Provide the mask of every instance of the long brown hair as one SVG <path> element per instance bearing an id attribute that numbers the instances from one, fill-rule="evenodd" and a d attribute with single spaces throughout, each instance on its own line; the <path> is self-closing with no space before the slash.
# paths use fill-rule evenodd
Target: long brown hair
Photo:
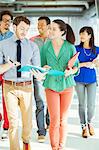
<path id="1" fill-rule="evenodd" d="M 90 41 L 89 42 L 89 46 L 90 46 L 93 53 L 95 54 L 96 52 L 96 50 L 94 42 L 94 33 L 92 27 L 86 26 L 85 26 L 81 28 L 79 32 L 79 34 L 84 32 L 85 31 L 89 34 L 87 35 L 91 35 Z M 81 42 L 80 44 L 83 48 L 83 44 L 85 43 Z"/>
<path id="2" fill-rule="evenodd" d="M 64 31 L 63 35 L 67 34 L 66 35 L 66 40 L 73 44 L 75 43 L 75 36 L 73 31 L 70 25 L 65 23 L 65 22 L 59 19 L 57 19 L 53 21 L 54 23 L 58 24 L 61 31 Z"/>

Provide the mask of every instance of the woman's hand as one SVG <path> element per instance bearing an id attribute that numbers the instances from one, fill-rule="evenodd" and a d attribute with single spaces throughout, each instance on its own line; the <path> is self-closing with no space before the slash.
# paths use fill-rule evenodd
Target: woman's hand
<path id="1" fill-rule="evenodd" d="M 91 69 L 95 68 L 95 66 L 93 62 L 86 62 L 86 67 Z"/>
<path id="2" fill-rule="evenodd" d="M 65 72 L 65 77 L 67 77 L 73 74 L 73 69 L 71 67 L 70 69 L 66 69 Z"/>
<path id="3" fill-rule="evenodd" d="M 99 58 L 98 60 L 97 58 L 93 60 L 94 65 L 97 67 L 99 67 Z"/>
<path id="4" fill-rule="evenodd" d="M 95 66 L 93 62 L 82 62 L 84 63 L 80 63 L 80 67 L 84 67 L 88 68 L 93 69 Z"/>
<path id="5" fill-rule="evenodd" d="M 37 80 L 40 81 L 45 80 L 47 72 L 47 71 L 43 73 L 42 73 L 38 70 L 36 70 L 32 69 L 31 71 L 32 75 L 34 75 Z"/>
<path id="6" fill-rule="evenodd" d="M 47 65 L 46 65 L 42 67 L 45 69 L 48 70 L 52 69 L 51 68 L 51 67 Z"/>

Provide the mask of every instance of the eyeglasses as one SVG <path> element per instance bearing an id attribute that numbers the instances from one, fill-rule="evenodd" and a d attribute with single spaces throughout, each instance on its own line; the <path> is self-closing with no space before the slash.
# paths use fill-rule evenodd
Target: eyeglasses
<path id="1" fill-rule="evenodd" d="M 8 19 L 3 19 L 1 20 L 5 23 L 9 22 L 7 23 L 12 23 L 13 21 L 11 19 L 7 20 Z"/>

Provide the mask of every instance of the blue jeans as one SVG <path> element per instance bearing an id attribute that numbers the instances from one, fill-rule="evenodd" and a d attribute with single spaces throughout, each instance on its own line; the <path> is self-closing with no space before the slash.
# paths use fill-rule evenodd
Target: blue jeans
<path id="1" fill-rule="evenodd" d="M 40 82 L 35 79 L 33 79 L 34 83 L 34 96 L 36 104 L 36 109 L 35 114 L 36 112 L 36 119 L 38 130 L 38 132 L 37 130 L 38 135 L 46 135 L 45 123 L 44 118 L 44 102 L 43 104 L 44 96 L 44 89 L 41 83 L 42 82 Z"/>
<path id="2" fill-rule="evenodd" d="M 47 107 L 46 112 L 46 125 L 49 126 L 50 124 L 50 119 L 48 109 Z"/>
<path id="3" fill-rule="evenodd" d="M 92 121 L 92 117 L 93 119 L 95 111 L 95 107 L 96 91 L 96 83 L 89 84 L 85 84 L 77 82 L 75 88 L 77 93 L 79 104 L 79 112 L 80 122 L 82 126 L 82 127 L 87 124 L 89 123 L 89 125 Z"/>

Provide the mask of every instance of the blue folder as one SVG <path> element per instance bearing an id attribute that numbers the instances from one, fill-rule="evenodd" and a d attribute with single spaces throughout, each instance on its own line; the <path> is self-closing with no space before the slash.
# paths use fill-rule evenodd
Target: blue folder
<path id="1" fill-rule="evenodd" d="M 22 67 L 17 71 L 22 72 L 28 72 L 33 69 L 36 70 L 38 70 L 43 73 L 46 72 L 47 72 L 48 75 L 59 76 L 64 76 L 64 72 L 56 70 L 50 69 L 51 70 L 46 70 L 46 69 L 41 67 L 29 65 L 27 65 Z"/>
<path id="2" fill-rule="evenodd" d="M 36 66 L 28 65 L 24 66 L 23 66 L 17 71 L 22 72 L 28 72 L 33 69 L 36 70 L 38 70 L 43 73 L 47 71 L 44 69 L 44 68 Z"/>

